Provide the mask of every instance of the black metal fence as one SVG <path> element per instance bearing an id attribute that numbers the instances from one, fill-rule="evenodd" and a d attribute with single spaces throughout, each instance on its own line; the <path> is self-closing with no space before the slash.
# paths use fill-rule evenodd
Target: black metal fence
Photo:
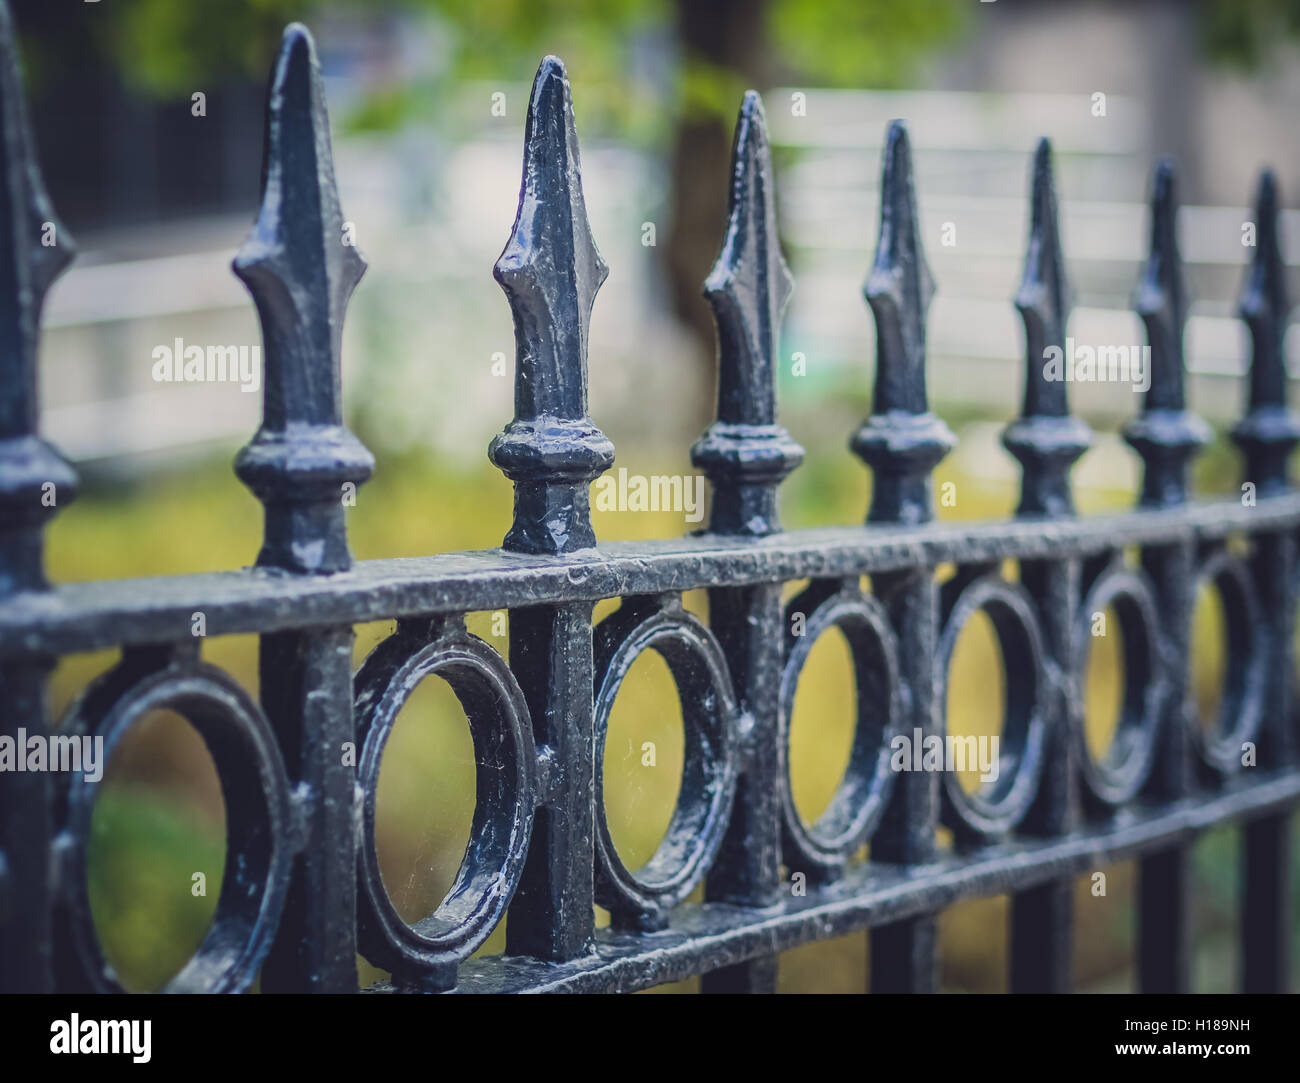
<path id="1" fill-rule="evenodd" d="M 872 991 L 935 989 L 937 913 L 960 898 L 1010 893 L 1012 990 L 1070 988 L 1073 879 L 1110 861 L 1139 860 L 1138 975 L 1143 991 L 1189 987 L 1190 848 L 1202 829 L 1244 823 L 1240 960 L 1246 990 L 1281 990 L 1287 975 L 1288 817 L 1300 797 L 1292 662 L 1300 502 L 1285 473 L 1300 427 L 1285 405 L 1285 289 L 1273 176 L 1259 182 L 1256 246 L 1239 309 L 1253 336 L 1249 409 L 1233 434 L 1246 460 L 1242 500 L 1191 503 L 1187 470 L 1209 432 L 1183 401 L 1184 308 L 1172 166 L 1161 164 L 1153 185 L 1150 253 L 1136 295 L 1151 347 L 1152 384 L 1125 435 L 1146 464 L 1140 509 L 1081 522 L 1073 513 L 1068 470 L 1091 440 L 1042 360 L 1064 341 L 1069 304 L 1047 142 L 1034 155 L 1030 251 L 1016 303 L 1026 328 L 1025 408 L 1003 439 L 1025 471 L 1018 517 L 972 525 L 933 524 L 929 474 L 955 440 L 926 402 L 925 316 L 933 285 L 919 243 L 907 131 L 891 124 L 885 149 L 879 246 L 864 290 L 878 330 L 874 411 L 851 441 L 874 475 L 868 525 L 782 532 L 775 489 L 804 455 L 776 420 L 773 376 L 779 324 L 791 281 L 778 246 L 765 120 L 757 94 L 746 95 L 736 129 L 730 211 L 721 256 L 706 285 L 720 334 L 718 416 L 692 453 L 713 484 L 709 529 L 679 540 L 596 544 L 589 516 L 589 484 L 613 463 L 613 447 L 587 414 L 588 316 L 606 271 L 587 227 L 569 86 L 560 61 L 544 59 L 531 92 L 519 213 L 495 273 L 513 308 L 518 345 L 515 415 L 489 452 L 515 485 L 515 520 L 502 549 L 352 564 L 341 495 L 368 478 L 373 458 L 341 422 L 338 353 L 345 304 L 366 265 L 342 233 L 321 82 L 309 34 L 290 26 L 269 88 L 262 212 L 233 266 L 257 303 L 266 350 L 264 422 L 235 467 L 265 507 L 265 543 L 253 569 L 161 579 L 50 586 L 42 574 L 42 525 L 75 489 L 74 472 L 36 433 L 36 357 L 41 296 L 74 254 L 43 193 L 25 125 L 11 25 L 0 6 L 0 177 L 0 701 L 10 745 L 52 734 L 43 688 L 58 656 L 120 646 L 121 662 L 86 690 L 58 735 L 102 735 L 107 754 L 148 711 L 171 707 L 203 734 L 224 786 L 229 854 L 213 926 L 170 990 L 267 991 L 355 991 L 357 952 L 394 975 L 390 989 L 629 991 L 702 973 L 705 991 L 772 990 L 778 951 L 869 928 Z M 90 817 L 99 784 L 47 771 L 0 771 L 0 989 L 118 991 L 92 925 L 86 882 Z M 430 673 L 448 680 L 466 711 L 475 747 L 477 796 L 470 841 L 454 885 L 435 913 L 412 926 L 399 918 L 380 881 L 373 835 L 377 777 L 386 739 L 413 686 Z M 680 689 L 686 746 L 680 797 L 667 836 L 648 866 L 629 871 L 609 838 L 599 769 L 612 702 L 633 660 L 647 648 L 662 654 Z M 1000 780 L 968 793 L 951 772 L 892 770 L 894 735 L 943 736 L 946 666 L 961 628 L 978 611 L 992 618 L 1007 665 Z M 847 775 L 824 815 L 809 825 L 793 807 L 786 754 L 793 694 L 812 642 L 837 627 L 852 646 L 858 723 Z M 1111 608 L 1123 627 L 1124 695 L 1118 732 L 1101 759 L 1084 742 L 1081 688 L 1092 613 Z M 1227 611 L 1227 671 L 1221 721 L 1204 730 L 1189 703 L 1191 619 L 1198 583 L 1217 586 Z M 212 635 L 259 634 L 261 704 L 201 656 L 194 614 Z M 509 662 L 464 629 L 464 613 L 509 610 Z M 396 632 L 352 673 L 353 625 L 395 618 Z M 467 962 L 508 910 L 506 954 Z M 682 592 L 708 588 L 708 625 L 682 608 Z M 617 596 L 622 606 L 593 628 L 593 604 Z M 782 585 L 806 578 L 811 584 L 786 605 Z M 594 929 L 594 906 L 609 908 L 612 926 Z"/>

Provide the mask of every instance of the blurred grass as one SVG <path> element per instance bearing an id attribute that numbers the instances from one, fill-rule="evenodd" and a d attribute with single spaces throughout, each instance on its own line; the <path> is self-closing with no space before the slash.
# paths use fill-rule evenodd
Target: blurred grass
<path id="1" fill-rule="evenodd" d="M 216 774 L 199 786 L 194 765 L 207 754 L 173 726 L 148 735 L 149 754 L 109 766 L 110 782 L 97 813 L 91 871 L 93 906 L 108 956 L 133 988 L 155 988 L 182 964 L 204 933 L 219 889 L 224 836 Z M 204 571 L 251 563 L 262 533 L 260 509 L 222 463 L 129 487 L 94 487 L 57 519 L 49 537 L 49 567 L 55 580 L 67 581 Z M 462 714 L 449 688 L 437 679 L 425 682 L 406 706 L 391 739 L 379 785 L 377 839 L 385 883 L 402 917 L 412 920 L 432 911 L 451 883 L 469 836 L 474 790 L 474 752 Z M 387 458 L 348 516 L 354 552 L 361 559 L 495 546 L 510 522 L 510 486 L 494 469 L 452 470 L 427 455 Z M 680 702 L 665 663 L 651 651 L 633 666 L 615 705 L 602 769 L 614 842 L 629 868 L 645 863 L 663 837 L 680 787 L 683 743 Z M 797 691 L 790 750 L 793 789 L 800 814 L 811 821 L 826 807 L 842 777 L 853 735 L 852 670 L 843 634 L 833 630 L 815 645 Z M 841 450 L 838 430 L 821 420 L 815 432 L 795 434 L 809 447 L 809 460 L 785 487 L 783 513 L 788 527 L 860 521 L 870 491 L 866 472 Z M 951 732 L 974 735 L 999 733 L 1005 693 L 1000 648 L 986 618 L 978 618 L 961 638 L 953 662 L 947 702 Z M 990 899 L 954 907 L 943 915 L 944 985 L 952 988 L 1001 989 L 1005 964 L 1005 899 Z M 1099 980 L 1126 967 L 1133 910 L 1122 889 L 1096 900 L 1080 880 L 1079 936 L 1095 944 L 1081 955 L 1080 980 Z M 867 938 L 855 936 L 790 952 L 782 960 L 782 989 L 864 988 Z M 1118 626 L 1111 614 L 1109 635 L 1093 642 L 1086 692 L 1090 748 L 1103 749 L 1114 727 L 1122 690 Z M 936 483 L 955 482 L 960 499 L 940 517 L 975 520 L 1011 514 L 1017 497 L 1014 479 L 963 472 L 954 456 L 937 470 Z M 1221 620 L 1209 604 L 1198 607 L 1195 676 L 1197 701 L 1209 708 L 1222 672 Z M 684 532 L 681 513 L 595 513 L 597 536 L 605 538 L 670 537 Z M 204 655 L 257 694 L 256 638 L 217 637 L 204 644 Z M 63 659 L 52 682 L 52 700 L 60 712 L 87 681 L 114 663 L 115 651 Z M 1231 492 L 1235 460 L 1217 449 L 1202 461 L 1197 481 L 1202 492 Z M 1134 495 L 1125 489 L 1080 489 L 1078 496 L 1083 513 L 1129 506 Z M 506 653 L 505 621 L 474 613 L 469 628 Z M 1220 852 L 1198 858 L 1198 876 L 1220 884 L 1236 877 Z M 663 473 L 690 468 L 633 452 L 622 458 L 631 472 Z M 390 621 L 357 627 L 356 662 L 395 627 Z M 207 897 L 190 896 L 191 873 L 209 868 Z M 695 592 L 685 604 L 707 619 L 704 592 Z M 503 951 L 505 928 L 499 928 L 481 951 Z M 596 607 L 598 620 L 618 605 L 610 599 Z M 363 984 L 381 973 L 361 962 Z"/>

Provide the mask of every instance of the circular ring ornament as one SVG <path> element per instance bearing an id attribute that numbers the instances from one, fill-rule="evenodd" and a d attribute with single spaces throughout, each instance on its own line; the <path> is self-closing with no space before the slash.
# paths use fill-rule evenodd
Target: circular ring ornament
<path id="1" fill-rule="evenodd" d="M 163 987 L 162 992 L 240 993 L 252 984 L 271 946 L 288 887 L 293 848 L 289 784 L 275 735 L 261 710 L 235 681 L 219 669 L 196 661 L 154 667 L 125 660 L 90 686 L 59 733 L 102 737 L 105 765 L 131 727 L 153 711 L 170 710 L 184 717 L 202 737 L 216 767 L 225 801 L 227 846 L 223 882 L 211 926 L 190 961 Z M 118 977 L 102 953 L 89 904 L 87 861 L 94 805 L 103 783 L 73 776 L 64 785 L 67 808 L 66 862 L 69 895 L 67 913 L 74 953 L 88 986 L 95 992 L 124 992 Z"/>
<path id="2" fill-rule="evenodd" d="M 838 591 L 816 604 L 804 622 L 802 635 L 793 635 L 793 612 L 802 612 L 802 597 L 793 598 L 787 611 L 787 649 L 780 690 L 779 750 L 785 860 L 788 867 L 831 877 L 866 843 L 883 813 L 896 774 L 891 769 L 891 743 L 901 720 L 901 694 L 896 640 L 883 605 L 855 589 Z M 853 744 L 843 778 L 829 805 L 813 824 L 806 823 L 795 805 L 789 766 L 789 744 L 795 696 L 802 671 L 819 637 L 834 627 L 840 630 L 850 647 L 856 688 L 856 720 Z"/>
<path id="3" fill-rule="evenodd" d="M 663 928 L 670 911 L 691 892 L 711 866 L 726 829 L 736 784 L 736 750 L 740 720 L 724 655 L 711 631 L 673 599 L 661 602 L 628 601 L 597 626 L 595 644 L 595 771 L 597 802 L 596 829 L 596 901 L 610 910 L 615 924 L 647 930 Z M 682 713 L 685 746 L 681 790 L 665 837 L 651 859 L 635 873 L 627 868 L 612 841 L 605 809 L 603 767 L 610 714 L 622 683 L 636 659 L 648 648 L 657 651 L 667 664 L 677 686 Z"/>
<path id="4" fill-rule="evenodd" d="M 994 573 L 973 579 L 959 590 L 946 607 L 936 658 L 935 686 L 941 707 L 946 713 L 948 674 L 953 654 L 962 630 L 980 610 L 990 618 L 999 641 L 1006 679 L 1006 707 L 998 748 L 998 778 L 968 794 L 962 787 L 956 771 L 942 771 L 942 820 L 961 838 L 993 839 L 1008 832 L 1024 818 L 1034 797 L 1043 765 L 1046 729 L 1042 706 L 1047 688 L 1042 637 L 1033 600 L 1020 585 L 1006 581 Z"/>
<path id="5" fill-rule="evenodd" d="M 1086 664 L 1093 637 L 1093 617 L 1111 607 L 1117 615 L 1122 636 L 1124 667 L 1124 692 L 1118 724 L 1104 759 L 1095 759 L 1087 745 L 1082 697 L 1074 704 L 1070 712 L 1071 731 L 1086 790 L 1102 806 L 1113 808 L 1132 800 L 1145 784 L 1154 765 L 1160 724 L 1169 692 L 1159 645 L 1159 609 L 1147 575 L 1118 564 L 1102 572 L 1088 588 L 1078 614 L 1075 631 L 1075 654 L 1080 666 L 1080 690 L 1086 675 Z"/>
<path id="6" fill-rule="evenodd" d="M 362 835 L 358 851 L 358 943 L 367 960 L 392 972 L 395 980 L 441 988 L 454 985 L 456 965 L 477 950 L 501 920 L 517 887 L 527 853 L 537 795 L 537 763 L 529 714 L 522 692 L 507 664 L 491 646 L 466 632 L 459 623 L 448 622 L 429 633 L 404 625 L 370 654 L 355 679 L 358 738 L 362 746 L 357 767 L 362 809 Z M 435 675 L 449 684 L 467 717 L 476 759 L 476 800 L 469 841 L 454 883 L 433 913 L 410 925 L 397 913 L 383 884 L 375 842 L 376 795 L 384 749 L 403 706 L 420 682 Z"/>
<path id="7" fill-rule="evenodd" d="M 1224 775 L 1235 773 L 1242 767 L 1243 744 L 1254 740 L 1261 726 L 1267 674 L 1266 643 L 1258 594 L 1248 567 L 1238 558 L 1221 550 L 1207 558 L 1198 571 L 1197 585 L 1212 585 L 1217 589 L 1223 604 L 1227 658 L 1222 701 L 1213 730 L 1206 732 L 1193 712 L 1188 712 L 1192 725 L 1194 744 L 1205 765 Z"/>

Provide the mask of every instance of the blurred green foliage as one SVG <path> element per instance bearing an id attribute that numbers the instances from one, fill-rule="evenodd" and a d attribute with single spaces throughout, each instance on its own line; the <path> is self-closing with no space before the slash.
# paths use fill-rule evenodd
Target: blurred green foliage
<path id="1" fill-rule="evenodd" d="M 1199 4 L 1199 34 L 1204 51 L 1213 60 L 1246 70 L 1252 70 L 1263 65 L 1275 55 L 1279 42 L 1300 40 L 1300 0 L 1202 0 Z"/>
<path id="2" fill-rule="evenodd" d="M 682 37 L 682 26 L 700 24 L 698 15 L 686 25 L 673 0 L 379 0 L 339 4 L 338 0 L 225 0 L 221 5 L 178 4 L 171 0 L 125 1 L 107 39 L 120 69 L 143 91 L 164 96 L 190 92 L 197 81 L 234 77 L 263 79 L 284 23 L 335 13 L 375 17 L 428 15 L 442 43 L 445 62 L 433 83 L 391 83 L 374 87 L 349 121 L 350 127 L 391 128 L 413 117 L 434 116 L 440 93 L 459 82 L 490 80 L 521 82 L 546 52 L 564 55 L 577 82 L 600 86 L 601 92 L 584 110 L 584 125 L 616 121 L 624 138 L 662 134 L 669 119 L 660 102 L 648 101 L 638 76 L 637 49 L 642 42 L 661 43 L 665 56 L 679 60 L 670 70 L 682 114 L 709 114 L 730 121 L 745 86 L 773 78 L 798 79 L 825 86 L 895 86 L 929 50 L 952 39 L 968 24 L 970 6 L 960 0 L 932 0 L 920 6 L 887 0 L 757 0 L 719 15 L 719 19 L 750 19 L 755 29 L 752 48 L 719 56 Z"/>
<path id="3" fill-rule="evenodd" d="M 285 23 L 336 13 L 378 18 L 415 14 L 431 16 L 447 40 L 445 81 L 495 80 L 520 81 L 544 52 L 559 52 L 569 60 L 580 81 L 601 85 L 603 100 L 588 108 L 621 117 L 625 137 L 645 128 L 652 113 L 637 93 L 632 60 L 637 40 L 660 40 L 678 60 L 674 77 L 684 113 L 704 112 L 730 121 L 741 91 L 760 74 L 823 86 L 894 87 L 913 73 L 917 62 L 970 29 L 976 5 L 960 0 L 929 0 L 922 4 L 882 0 L 751 0 L 741 15 L 757 24 L 754 53 L 761 73 L 698 49 L 681 34 L 685 23 L 677 9 L 693 0 L 224 0 L 221 4 L 177 3 L 173 0 L 119 0 L 109 18 L 104 42 L 122 72 L 142 90 L 159 95 L 189 94 L 196 82 L 233 77 L 263 79 Z M 1267 62 L 1279 40 L 1300 38 L 1300 0 L 1199 0 L 1195 5 L 1199 41 L 1207 57 L 1250 70 Z M 364 127 L 393 127 L 412 115 L 431 113 L 430 87 L 393 85 L 375 88 L 353 121 Z"/>

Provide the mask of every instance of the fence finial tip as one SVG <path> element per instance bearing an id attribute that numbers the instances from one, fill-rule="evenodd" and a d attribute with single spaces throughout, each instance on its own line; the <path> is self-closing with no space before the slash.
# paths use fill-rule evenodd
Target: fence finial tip
<path id="1" fill-rule="evenodd" d="M 927 312 L 936 288 L 921 242 L 909 138 L 903 121 L 894 120 L 888 127 L 880 192 L 880 227 L 876 255 L 863 292 L 876 317 L 878 346 L 875 414 L 897 409 L 918 414 L 927 411 L 924 365 Z"/>
<path id="2" fill-rule="evenodd" d="M 266 535 L 258 564 L 309 573 L 337 572 L 352 565 L 339 493 L 343 484 L 361 485 L 373 472 L 373 456 L 342 423 L 340 360 L 342 329 L 349 300 L 367 265 L 356 245 L 355 227 L 343 218 L 335 179 L 323 82 L 311 34 L 299 23 L 285 29 L 267 98 L 261 206 L 252 230 L 233 261 L 233 272 L 245 283 L 257 306 L 264 341 L 263 423 L 252 441 L 240 452 L 235 471 L 267 508 Z"/>
<path id="3" fill-rule="evenodd" d="M 1064 382 L 1044 380 L 1042 365 L 1033 362 L 1043 360 L 1044 351 L 1052 347 L 1064 349 L 1065 332 L 1073 297 L 1066 270 L 1060 236 L 1058 204 L 1050 145 L 1045 139 L 1040 141 L 1035 154 L 1032 175 L 1030 229 L 1022 280 L 1015 297 L 1015 304 L 1026 326 L 1029 363 L 1025 414 L 1063 415 L 1067 412 Z"/>
<path id="4" fill-rule="evenodd" d="M 524 161 L 518 209 L 512 232 L 494 267 L 494 276 L 506 294 L 514 317 L 516 344 L 515 420 L 491 442 L 489 457 L 516 485 L 516 515 L 504 547 L 518 551 L 564 553 L 594 547 L 586 485 L 613 463 L 613 445 L 587 417 L 587 358 L 590 322 L 595 296 L 609 272 L 591 233 L 583 194 L 579 150 L 568 79 L 558 56 L 544 57 L 534 80 L 525 127 Z"/>
<path id="5" fill-rule="evenodd" d="M 1068 320 L 1073 301 L 1060 236 L 1058 206 L 1050 142 L 1044 137 L 1037 142 L 1031 169 L 1030 226 L 1023 277 L 1014 299 L 1025 328 L 1025 389 L 1021 415 L 1003 433 L 1003 444 L 1024 466 L 1019 515 L 1056 517 L 1074 514 L 1068 474 L 1075 460 L 1090 446 L 1092 433 L 1083 421 L 1070 415 L 1064 373 L 1052 371 L 1053 362 L 1063 366 Z"/>
<path id="6" fill-rule="evenodd" d="M 783 257 L 779 241 L 770 151 L 761 97 L 751 89 L 742 99 L 733 140 L 728 220 L 721 251 L 703 287 L 713 311 L 718 334 L 718 419 L 692 448 L 692 461 L 707 473 L 715 489 L 709 530 L 720 533 L 760 536 L 780 530 L 776 509 L 776 486 L 802 461 L 803 450 L 776 421 L 775 369 L 783 314 L 793 288 L 793 279 Z"/>
<path id="7" fill-rule="evenodd" d="M 0 177 L 4 182 L 0 201 L 0 256 L 4 294 L 0 299 L 0 473 L 0 585 L 0 597 L 27 590 L 43 590 L 47 584 L 43 568 L 42 530 L 47 520 L 76 494 L 77 477 L 69 463 L 38 435 L 38 345 L 42 308 L 47 290 L 76 255 L 72 238 L 56 217 L 41 176 L 29 127 L 17 48 L 9 7 L 0 1 Z M 51 491 L 57 493 L 57 501 L 48 500 Z"/>
<path id="8" fill-rule="evenodd" d="M 1266 495 L 1287 490 L 1287 466 L 1291 452 L 1300 441 L 1300 416 L 1287 408 L 1287 369 L 1284 345 L 1291 305 L 1287 288 L 1286 267 L 1279 230 L 1277 180 L 1271 168 L 1260 172 L 1256 187 L 1254 214 L 1255 250 L 1245 274 L 1237 308 L 1239 317 L 1247 323 L 1251 340 L 1248 411 L 1231 434 L 1246 457 L 1246 480 L 1255 483 L 1259 492 Z"/>
<path id="9" fill-rule="evenodd" d="M 9 5 L 0 2 L 0 174 L 4 180 L 4 191 L 0 201 L 0 218 L 5 222 L 2 258 L 10 264 L 14 295 L 4 308 L 2 336 L 13 346 L 2 354 L 8 361 L 0 360 L 0 383 L 7 385 L 7 396 L 30 398 L 21 412 L 31 417 L 30 431 L 34 431 L 36 403 L 27 388 L 33 386 L 41 308 L 50 286 L 76 257 L 76 243 L 55 213 L 43 182 L 29 126 L 17 45 Z M 14 426 L 0 423 L 0 434 Z"/>
<path id="10" fill-rule="evenodd" d="M 590 320 L 596 294 L 609 273 L 591 234 L 582 188 L 580 159 L 569 85 L 561 60 L 549 55 L 541 62 L 534 82 L 526 123 L 523 174 L 518 211 L 512 231 L 493 272 L 507 295 L 515 316 L 518 345 L 517 408 L 519 417 L 534 417 L 544 412 L 575 420 L 586 414 L 586 361 Z"/>
<path id="11" fill-rule="evenodd" d="M 945 423 L 929 411 L 926 383 L 926 319 L 935 286 L 921 243 L 909 140 L 904 122 L 895 119 L 887 129 L 880 193 L 880 227 L 876 254 L 863 291 L 875 317 L 877 346 L 875 390 L 871 415 L 850 440 L 851 449 L 874 470 L 874 483 L 869 521 L 919 523 L 933 517 L 929 473 L 957 442 Z"/>
<path id="12" fill-rule="evenodd" d="M 732 150 L 728 224 L 721 251 L 703 287 L 718 317 L 738 323 L 750 371 L 762 380 L 762 390 L 772 395 L 771 371 L 777 348 L 781 318 L 795 283 L 781 251 L 776 221 L 775 197 L 765 113 L 757 92 L 747 92 L 739 113 Z"/>
<path id="13" fill-rule="evenodd" d="M 1189 495 L 1188 464 L 1211 438 L 1207 423 L 1186 408 L 1184 350 L 1183 342 L 1187 302 L 1182 262 L 1177 239 L 1177 185 L 1173 160 L 1166 155 L 1156 164 L 1151 191 L 1151 223 L 1148 256 L 1141 272 L 1134 305 L 1145 326 L 1149 343 L 1147 383 L 1141 415 L 1126 426 L 1123 436 L 1145 461 L 1142 502 L 1146 506 L 1175 506 L 1186 501 Z"/>

